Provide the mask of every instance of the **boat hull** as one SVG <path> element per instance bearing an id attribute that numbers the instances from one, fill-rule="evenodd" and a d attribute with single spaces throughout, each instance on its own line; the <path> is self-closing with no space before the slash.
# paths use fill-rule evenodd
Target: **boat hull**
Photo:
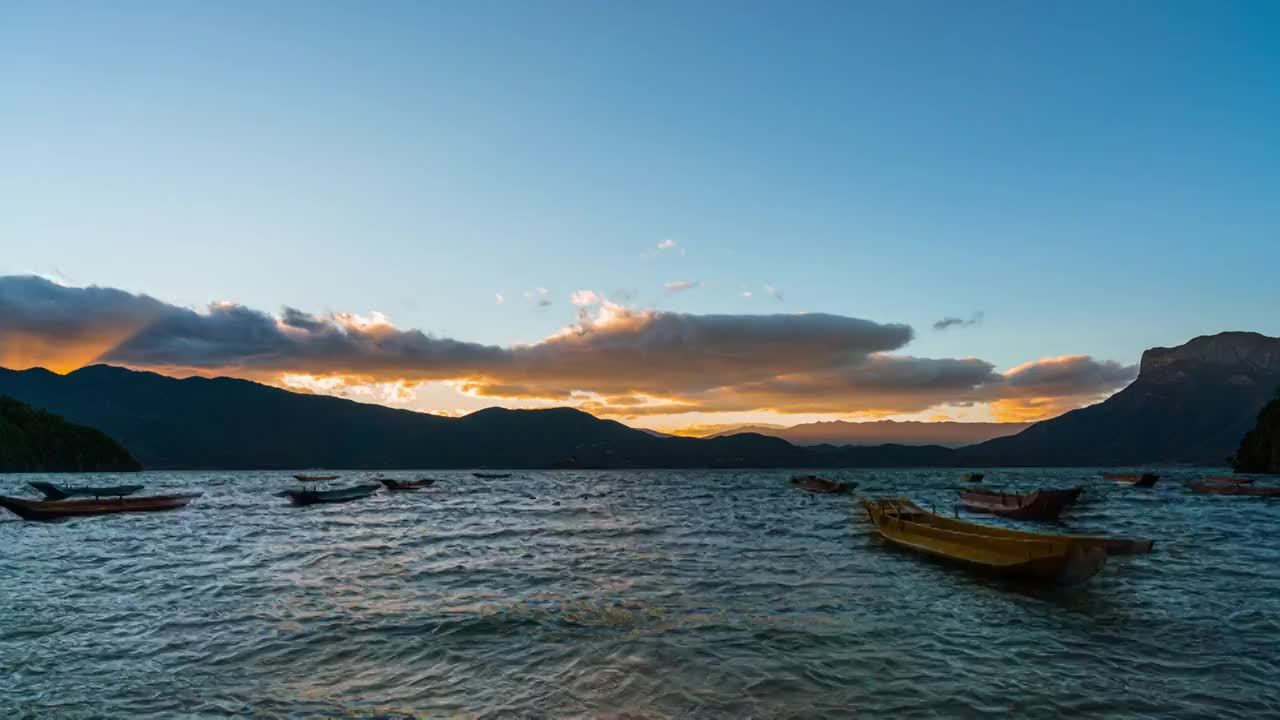
<path id="1" fill-rule="evenodd" d="M 1159 475 L 1151 473 L 1143 473 L 1139 474 L 1104 474 L 1103 478 L 1119 485 L 1144 488 L 1149 488 L 1154 486 L 1159 479 Z"/>
<path id="2" fill-rule="evenodd" d="M 1107 554 L 1102 548 L 1070 542 L 1058 536 L 1040 535 L 1033 538 L 993 536 L 973 531 L 981 527 L 971 523 L 960 523 L 961 527 L 969 525 L 970 531 L 936 523 L 937 515 L 926 511 L 905 500 L 864 501 L 864 508 L 882 538 L 897 546 L 950 562 L 985 571 L 1060 585 L 1075 585 L 1086 581 L 1098 572 L 1105 563 Z"/>
<path id="3" fill-rule="evenodd" d="M 62 500 L 75 497 L 118 497 L 132 495 L 143 489 L 144 485 L 131 485 L 92 487 L 82 487 L 58 485 L 42 481 L 28 482 L 29 486 L 43 493 L 48 500 Z"/>
<path id="4" fill-rule="evenodd" d="M 840 483 L 812 476 L 798 476 L 791 478 L 791 483 L 802 489 L 814 494 L 846 494 L 856 487 L 857 483 Z"/>
<path id="5" fill-rule="evenodd" d="M 37 500 L 0 496 L 0 506 L 13 512 L 25 520 L 46 521 L 77 517 L 136 512 L 153 512 L 173 510 L 184 507 L 203 493 L 141 497 L 124 497 L 77 500 Z"/>
<path id="6" fill-rule="evenodd" d="M 1202 478 L 1201 483 L 1210 483 L 1227 484 L 1242 485 L 1251 484 L 1255 481 L 1252 478 L 1231 476 L 1207 476 Z"/>
<path id="7" fill-rule="evenodd" d="M 381 486 L 377 484 L 363 484 L 350 487 L 324 491 L 316 490 L 284 490 L 279 495 L 286 497 L 295 505 L 304 506 L 308 505 L 342 503 L 366 498 L 376 493 Z"/>
<path id="8" fill-rule="evenodd" d="M 1116 538 L 1093 536 L 1046 534 L 969 522 L 934 514 L 933 522 L 939 526 L 952 528 L 965 532 L 974 532 L 990 536 L 1030 539 L 1049 537 L 1079 544 L 1101 547 L 1110 555 L 1125 555 L 1148 554 L 1153 550 L 1154 541 L 1149 539 Z M 899 500 L 915 507 L 919 507 L 905 500 Z"/>
<path id="9" fill-rule="evenodd" d="M 512 477 L 510 473 L 485 473 L 473 472 L 472 475 L 477 478 L 486 479 L 503 479 Z"/>
<path id="10" fill-rule="evenodd" d="M 969 482 L 978 482 L 982 481 L 985 476 L 983 473 L 967 473 L 961 476 L 963 480 Z"/>
<path id="11" fill-rule="evenodd" d="M 297 480 L 301 482 L 326 481 L 338 479 L 340 475 L 309 475 L 297 474 L 292 476 Z"/>
<path id="12" fill-rule="evenodd" d="M 1039 490 L 1028 495 L 1008 494 L 982 490 L 962 491 L 960 495 L 962 505 L 969 511 L 996 515 L 1016 519 L 1049 521 L 1056 520 L 1064 509 L 1074 503 L 1082 491 L 1082 487 L 1066 490 Z"/>
<path id="13" fill-rule="evenodd" d="M 1212 483 L 1197 483 L 1188 485 L 1192 493 L 1258 497 L 1280 497 L 1280 487 L 1267 487 L 1238 484 Z"/>
<path id="14" fill-rule="evenodd" d="M 403 481 L 392 479 L 383 478 L 378 481 L 389 491 L 411 491 L 431 487 L 435 481 L 434 479 L 424 479 L 412 481 Z"/>

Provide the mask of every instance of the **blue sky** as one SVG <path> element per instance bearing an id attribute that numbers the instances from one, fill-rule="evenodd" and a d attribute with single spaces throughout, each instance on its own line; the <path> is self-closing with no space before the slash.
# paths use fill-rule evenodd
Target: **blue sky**
<path id="1" fill-rule="evenodd" d="M 267 310 L 383 312 L 398 326 L 486 344 L 534 343 L 574 320 L 569 293 L 588 288 L 636 306 L 696 314 L 815 311 L 913 325 L 912 356 L 984 358 L 1003 370 L 1045 356 L 1083 354 L 1132 364 L 1144 348 L 1231 328 L 1280 333 L 1280 42 L 1280 6 L 1273 3 L 682 3 L 17 3 L 0 11 L 0 274 L 40 273 L 76 285 L 101 284 L 197 308 L 224 299 Z M 933 321 L 980 312 L 981 324 L 936 332 Z M 540 308 L 523 295 L 541 286 L 552 304 Z M 698 282 L 679 294 L 663 290 L 672 281 Z"/>

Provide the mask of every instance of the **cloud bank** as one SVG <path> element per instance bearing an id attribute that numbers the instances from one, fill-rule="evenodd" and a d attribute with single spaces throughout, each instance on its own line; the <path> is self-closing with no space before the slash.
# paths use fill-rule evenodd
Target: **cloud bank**
<path id="1" fill-rule="evenodd" d="M 468 342 L 397 328 L 380 313 L 315 315 L 287 307 L 275 315 L 232 303 L 217 303 L 199 312 L 117 289 L 66 287 L 37 277 L 0 277 L 0 365 L 14 367 L 44 366 L 63 371 L 98 361 L 175 374 L 225 374 L 322 392 L 331 387 L 375 386 L 393 398 L 423 382 L 447 381 L 466 394 L 498 400 L 536 400 L 575 405 L 602 414 L 626 417 L 677 413 L 766 410 L 793 413 L 914 412 L 945 404 L 988 403 L 1007 419 L 1048 412 L 1113 392 L 1134 378 L 1137 368 L 1080 356 L 1045 358 L 999 373 L 992 364 L 975 358 L 921 358 L 899 353 L 914 337 L 910 326 L 828 314 L 699 315 L 627 308 L 585 289 L 572 294 L 578 321 L 537 343 L 505 347 Z M 530 301 L 545 300 L 545 292 L 532 291 Z"/>

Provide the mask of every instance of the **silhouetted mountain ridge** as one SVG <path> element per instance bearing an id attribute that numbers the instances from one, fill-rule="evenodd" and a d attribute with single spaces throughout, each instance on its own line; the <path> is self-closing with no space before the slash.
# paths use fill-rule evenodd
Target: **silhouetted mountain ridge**
<path id="1" fill-rule="evenodd" d="M 1153 348 L 1144 352 L 1137 380 L 1103 402 L 1037 423 L 1015 436 L 995 439 L 961 449 L 958 457 L 972 465 L 1101 465 L 1180 464 L 1223 465 L 1252 426 L 1258 413 L 1280 385 L 1280 339 L 1250 332 L 1228 332 L 1196 338 L 1176 348 Z"/>
<path id="2" fill-rule="evenodd" d="M 747 434 L 709 440 L 655 435 L 569 408 L 538 410 L 485 409 L 459 418 L 448 418 L 321 395 L 294 393 L 248 381 L 229 378 L 176 378 L 102 365 L 83 368 L 64 376 L 40 369 L 22 371 L 0 370 L 0 391 L 112 434 L 148 468 L 451 468 L 490 467 L 521 468 L 564 467 L 787 467 L 811 465 L 883 465 L 900 463 L 903 449 L 887 448 L 882 459 L 875 448 L 798 448 L 778 438 Z"/>

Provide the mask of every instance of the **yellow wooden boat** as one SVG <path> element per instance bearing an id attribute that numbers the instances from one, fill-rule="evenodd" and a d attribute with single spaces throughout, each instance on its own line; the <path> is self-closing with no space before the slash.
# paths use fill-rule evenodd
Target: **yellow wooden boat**
<path id="1" fill-rule="evenodd" d="M 1109 556 L 1147 554 L 1153 550 L 1154 541 L 1149 539 L 1137 539 L 1040 533 L 968 522 L 940 515 L 935 515 L 934 523 L 941 527 L 962 532 L 971 532 L 996 537 L 1020 539 L 1049 539 L 1065 541 L 1081 545 L 1102 547 Z M 918 511 L 925 511 L 904 498 L 895 502 L 904 503 Z"/>
<path id="2" fill-rule="evenodd" d="M 1071 537 L 1029 533 L 1021 533 L 1030 537 L 1005 536 L 984 532 L 991 527 L 946 518 L 926 511 L 905 499 L 864 500 L 863 504 L 868 516 L 884 539 L 896 545 L 946 560 L 1002 574 L 1019 576 L 1066 585 L 1080 584 L 1097 573 L 1106 561 L 1107 551 L 1099 545 L 1074 541 Z"/>

